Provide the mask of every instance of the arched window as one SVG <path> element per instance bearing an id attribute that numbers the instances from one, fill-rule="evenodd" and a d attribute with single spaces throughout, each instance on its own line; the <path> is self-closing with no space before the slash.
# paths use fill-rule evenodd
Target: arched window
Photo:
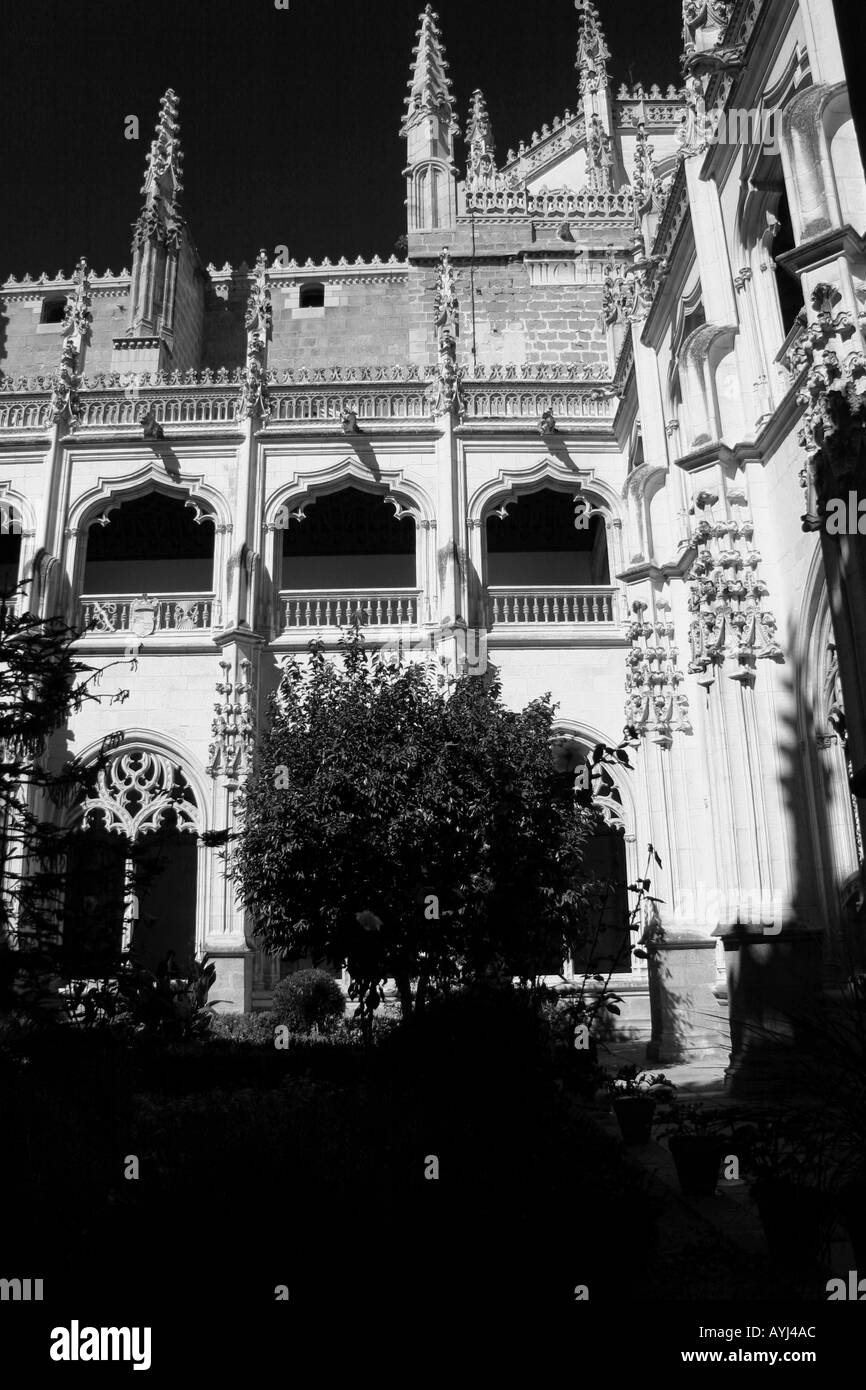
<path id="1" fill-rule="evenodd" d="M 385 497 L 349 487 L 318 498 L 303 508 L 303 517 L 290 516 L 288 526 L 283 532 L 282 589 L 287 590 L 334 590 L 360 588 L 413 588 L 416 583 L 416 555 L 415 524 L 411 517 L 398 518 L 394 508 Z"/>
<path id="2" fill-rule="evenodd" d="M 6 502 L 0 501 L 0 602 L 6 596 L 11 595 L 16 588 L 19 580 L 21 543 L 21 521 L 17 511 Z"/>
<path id="3" fill-rule="evenodd" d="M 96 793 L 80 806 L 80 828 L 67 858 L 64 949 L 70 973 L 88 977 L 99 975 L 115 961 L 120 951 L 128 951 L 143 967 L 155 971 L 172 950 L 179 973 L 190 969 L 195 954 L 199 809 L 184 773 L 167 756 L 146 750 L 126 750 L 115 755 L 98 775 Z"/>
<path id="4" fill-rule="evenodd" d="M 509 500 L 487 519 L 487 583 L 494 586 L 537 586 L 609 585 L 610 581 L 606 528 L 600 516 L 590 517 L 585 527 L 576 526 L 574 495 L 549 489 L 543 489 Z"/>
<path id="5" fill-rule="evenodd" d="M 632 972 L 631 937 L 629 927 L 630 906 L 628 888 L 628 872 L 624 825 L 602 817 L 584 848 L 584 868 L 596 881 L 597 901 L 592 938 L 582 953 L 571 963 L 575 974 L 589 969 L 602 974 L 628 974 Z"/>
<path id="6" fill-rule="evenodd" d="M 124 503 L 91 523 L 88 534 L 83 586 L 87 594 L 117 594 L 210 593 L 213 585 L 214 528 L 209 517 L 197 518 L 184 499 L 167 497 L 161 493 L 152 492 Z"/>
<path id="7" fill-rule="evenodd" d="M 299 296 L 299 308 L 317 308 L 324 307 L 325 299 L 325 286 L 323 282 L 315 281 L 301 285 Z"/>

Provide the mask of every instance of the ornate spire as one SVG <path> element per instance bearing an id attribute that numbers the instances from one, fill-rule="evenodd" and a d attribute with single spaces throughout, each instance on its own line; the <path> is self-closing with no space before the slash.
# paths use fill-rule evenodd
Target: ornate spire
<path id="1" fill-rule="evenodd" d="M 483 93 L 477 88 L 472 94 L 472 103 L 467 121 L 466 140 L 468 148 L 467 171 L 467 186 L 473 191 L 495 186 L 496 180 L 495 143 L 492 126 Z"/>
<path id="2" fill-rule="evenodd" d="M 175 195 L 183 190 L 182 175 L 183 154 L 180 145 L 180 128 L 178 119 L 179 97 L 170 87 L 161 100 L 158 120 L 155 129 L 155 135 L 147 161 L 145 180 L 141 192 L 146 195 L 156 182 L 163 191 L 165 181 L 169 175 L 172 181 L 172 190 Z"/>
<path id="3" fill-rule="evenodd" d="M 580 29 L 576 67 L 579 73 L 579 89 L 582 100 L 589 93 L 595 93 L 608 85 L 607 63 L 611 55 L 601 25 L 599 14 L 593 0 L 575 0 L 575 7 L 580 17 Z"/>
<path id="4" fill-rule="evenodd" d="M 145 196 L 145 203 L 133 228 L 132 254 L 148 242 L 163 242 L 172 252 L 178 249 L 185 221 L 178 208 L 178 197 L 183 188 L 182 177 L 183 154 L 180 148 L 178 113 L 179 99 L 172 89 L 168 89 L 160 103 L 160 111 L 150 151 L 147 157 L 144 181 L 141 191 Z"/>
<path id="5" fill-rule="evenodd" d="M 413 73 L 408 83 L 410 90 L 405 102 L 407 108 L 401 130 L 404 135 L 426 117 L 433 116 L 441 121 L 446 130 L 455 133 L 458 128 L 454 115 L 453 95 L 440 31 L 438 27 L 438 16 L 428 4 L 420 17 L 421 26 L 416 35 Z"/>

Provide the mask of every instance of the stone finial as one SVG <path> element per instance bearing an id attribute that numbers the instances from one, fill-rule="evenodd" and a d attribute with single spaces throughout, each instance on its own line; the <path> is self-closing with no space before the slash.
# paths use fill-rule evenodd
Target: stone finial
<path id="1" fill-rule="evenodd" d="M 607 63 L 611 56 L 605 37 L 596 5 L 590 0 L 575 0 L 575 7 L 580 17 L 580 29 L 577 58 L 575 66 L 579 74 L 579 88 L 582 99 L 589 93 L 595 93 L 608 85 L 608 74 Z"/>
<path id="2" fill-rule="evenodd" d="M 485 98 L 481 89 L 475 89 L 472 95 L 472 102 L 467 122 L 466 137 L 467 144 L 470 148 L 477 143 L 487 152 L 493 154 L 495 150 L 495 140 Z"/>
<path id="3" fill-rule="evenodd" d="M 158 119 L 155 129 L 155 136 L 148 155 L 144 186 L 140 192 L 146 194 L 154 181 L 163 182 L 169 174 L 172 181 L 172 192 L 176 195 L 183 190 L 182 177 L 183 154 L 180 145 L 180 128 L 178 119 L 179 97 L 170 87 L 161 99 Z"/>
<path id="4" fill-rule="evenodd" d="M 467 169 L 467 186 L 472 192 L 496 187 L 495 142 L 491 123 L 483 93 L 479 88 L 473 92 L 466 132 L 466 141 L 468 146 Z"/>
<path id="5" fill-rule="evenodd" d="M 145 202 L 133 227 L 132 255 L 148 243 L 163 243 L 173 252 L 177 252 L 185 223 L 178 206 L 178 198 L 183 188 L 182 177 L 183 154 L 180 147 L 178 113 L 179 97 L 170 88 L 161 100 L 155 136 L 147 158 L 144 182 L 141 191 L 145 196 Z"/>
<path id="6" fill-rule="evenodd" d="M 413 57 L 413 71 L 408 83 L 410 90 L 405 102 L 407 108 L 400 133 L 405 135 L 424 118 L 431 115 L 438 118 L 450 132 L 456 133 L 458 127 L 454 114 L 453 95 L 441 33 L 438 26 L 438 16 L 428 4 L 420 17 L 420 27 L 416 34 L 416 44 Z"/>

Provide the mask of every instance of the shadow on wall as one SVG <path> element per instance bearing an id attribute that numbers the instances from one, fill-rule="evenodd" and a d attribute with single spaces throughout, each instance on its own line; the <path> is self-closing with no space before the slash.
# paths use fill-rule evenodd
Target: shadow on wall
<path id="1" fill-rule="evenodd" d="M 842 884 L 831 880 L 833 858 L 827 808 L 832 798 L 830 772 L 814 754 L 822 712 L 815 709 L 812 693 L 815 674 L 804 661 L 793 625 L 789 626 L 786 665 L 780 669 L 784 697 L 777 702 L 781 783 L 793 847 L 794 877 L 791 918 L 774 934 L 736 927 L 725 936 L 732 1044 L 730 1086 L 732 1094 L 757 1094 L 790 1085 L 792 1058 L 805 1055 L 810 1032 L 823 1014 L 822 984 L 833 956 L 842 963 L 844 944 L 840 917 L 828 919 L 827 903 L 837 902 Z M 819 887 L 823 875 L 829 897 L 824 898 Z"/>

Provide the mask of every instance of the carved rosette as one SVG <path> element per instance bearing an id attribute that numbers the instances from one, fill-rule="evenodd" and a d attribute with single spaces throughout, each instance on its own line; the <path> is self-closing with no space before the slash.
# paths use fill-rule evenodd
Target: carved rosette
<path id="1" fill-rule="evenodd" d="M 272 332 L 272 303 L 267 267 L 267 252 L 262 248 L 257 259 L 245 317 L 247 333 L 247 355 L 237 407 L 237 415 L 240 420 L 260 416 L 266 421 L 272 412 L 268 389 L 267 344 Z"/>
<path id="2" fill-rule="evenodd" d="M 435 416 L 456 414 L 460 420 L 464 417 L 466 408 L 463 386 L 463 370 L 457 365 L 457 341 L 459 337 L 459 302 L 456 292 L 453 263 L 447 248 L 443 248 L 437 271 L 437 287 L 434 302 L 434 317 L 437 339 L 437 361 L 429 395 L 432 411 Z"/>
<path id="3" fill-rule="evenodd" d="M 692 733 L 687 695 L 681 688 L 685 678 L 678 664 L 678 650 L 674 642 L 675 632 L 670 616 L 670 605 L 660 599 L 656 604 L 656 622 L 648 622 L 645 615 L 648 604 L 637 600 L 631 605 L 636 617 L 626 630 L 633 646 L 627 656 L 625 719 L 627 727 L 633 727 L 641 737 L 648 737 L 661 747 L 671 747 L 674 732 Z"/>
<path id="4" fill-rule="evenodd" d="M 251 769 L 255 742 L 254 686 L 251 680 L 251 662 L 245 658 L 239 662 L 240 680 L 231 681 L 231 666 L 227 661 L 219 662 L 224 677 L 216 683 L 216 690 L 220 698 L 214 705 L 214 718 L 212 722 L 212 737 L 208 752 L 207 772 L 213 777 L 221 775 L 230 782 L 241 781 Z"/>
<path id="5" fill-rule="evenodd" d="M 836 287 L 820 283 L 812 294 L 813 319 L 806 322 L 807 336 L 797 352 L 797 366 L 808 364 L 808 374 L 797 401 L 806 408 L 798 439 L 808 458 L 799 478 L 806 494 L 806 511 L 801 521 L 804 531 L 821 529 L 828 499 L 866 488 L 866 356 L 861 338 L 849 313 L 836 310 L 842 296 Z"/>
<path id="6" fill-rule="evenodd" d="M 689 572 L 689 610 L 692 615 L 690 630 L 691 660 L 688 673 L 697 674 L 700 684 L 713 684 L 716 672 L 728 657 L 736 660 L 737 668 L 728 674 L 734 680 L 750 684 L 755 680 L 757 659 L 783 659 L 776 638 L 776 621 L 766 602 L 768 590 L 760 574 L 761 556 L 754 544 L 754 524 L 748 515 L 746 497 L 741 491 L 727 490 L 728 516 L 716 521 L 714 511 L 720 501 L 718 494 L 704 491 L 697 495 L 691 515 L 702 517 L 691 532 L 690 545 L 697 553 Z"/>

